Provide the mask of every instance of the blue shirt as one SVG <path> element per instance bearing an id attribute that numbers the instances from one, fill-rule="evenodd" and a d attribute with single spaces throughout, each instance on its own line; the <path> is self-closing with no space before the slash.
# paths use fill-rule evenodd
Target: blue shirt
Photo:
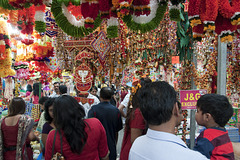
<path id="1" fill-rule="evenodd" d="M 180 138 L 175 135 L 170 133 L 157 131 L 149 129 L 148 128 L 147 134 L 136 139 L 133 144 L 131 148 L 129 156 L 129 160 L 207 160 L 207 158 L 200 153 L 189 149 L 186 145 Z"/>
<path id="2" fill-rule="evenodd" d="M 93 106 L 92 106 L 88 113 L 88 118 L 94 117 L 98 119 L 101 122 L 105 129 L 107 137 L 108 147 L 110 151 L 109 160 L 116 160 L 117 155 L 116 148 L 116 138 L 117 140 L 116 133 L 119 131 L 123 128 L 121 116 L 120 111 L 116 107 L 112 105 L 108 102 L 102 102 L 98 104 Z"/>

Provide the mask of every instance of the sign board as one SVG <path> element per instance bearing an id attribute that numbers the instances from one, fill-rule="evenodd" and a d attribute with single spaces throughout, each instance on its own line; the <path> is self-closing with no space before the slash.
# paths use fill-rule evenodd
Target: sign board
<path id="1" fill-rule="evenodd" d="M 182 108 L 182 110 L 191 109 L 196 109 L 197 101 L 200 97 L 201 96 L 207 93 L 207 90 L 180 90 L 180 100 Z"/>

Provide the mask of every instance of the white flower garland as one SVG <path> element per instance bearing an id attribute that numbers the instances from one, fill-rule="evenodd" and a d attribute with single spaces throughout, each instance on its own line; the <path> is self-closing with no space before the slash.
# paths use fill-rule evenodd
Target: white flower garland
<path id="1" fill-rule="evenodd" d="M 80 18 L 82 19 L 78 21 L 75 16 L 70 13 L 64 3 L 62 3 L 62 9 L 64 16 L 68 19 L 69 23 L 77 27 L 83 27 L 84 25 L 85 18 L 84 20 L 84 18 Z"/>
<path id="2" fill-rule="evenodd" d="M 119 25 L 118 18 L 113 17 L 109 17 L 111 18 L 107 20 L 107 24 L 108 28 L 110 26 L 118 26 Z"/>
<path id="3" fill-rule="evenodd" d="M 231 30 L 224 30 L 226 31 L 222 31 L 219 36 L 221 37 L 222 36 L 225 34 L 228 34 L 229 35 L 233 33 Z"/>
<path id="4" fill-rule="evenodd" d="M 38 21 L 45 22 L 45 13 L 41 11 L 36 11 L 35 14 L 35 21 Z"/>
<path id="5" fill-rule="evenodd" d="M 150 5 L 149 3 L 150 9 L 150 14 L 148 16 L 144 15 L 137 16 L 133 14 L 132 17 L 134 22 L 135 21 L 137 23 L 142 24 L 149 23 L 155 16 L 156 18 L 156 15 L 158 7 L 158 1 L 156 0 L 150 0 Z"/>

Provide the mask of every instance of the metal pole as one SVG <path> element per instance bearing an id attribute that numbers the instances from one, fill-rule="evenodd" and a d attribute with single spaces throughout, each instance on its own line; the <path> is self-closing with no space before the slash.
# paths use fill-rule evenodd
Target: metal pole
<path id="1" fill-rule="evenodd" d="M 226 67 L 227 53 L 227 43 L 222 43 L 220 38 L 218 35 L 218 56 L 217 73 L 218 71 L 217 78 L 217 94 L 226 95 L 226 75 L 227 77 L 226 70 L 227 65 Z"/>
<path id="2" fill-rule="evenodd" d="M 195 110 L 192 109 L 190 112 L 190 149 L 194 149 L 193 148 L 195 144 L 195 133 L 196 129 L 195 114 Z M 197 67 L 197 56 L 195 52 L 196 52 L 196 49 L 194 49 L 193 56 L 192 61 L 193 59 L 193 64 L 194 62 L 196 69 Z M 197 89 L 197 87 L 194 82 L 193 79 L 193 78 L 192 76 L 191 83 L 192 89 Z M 195 43 L 194 45 L 196 45 Z"/>

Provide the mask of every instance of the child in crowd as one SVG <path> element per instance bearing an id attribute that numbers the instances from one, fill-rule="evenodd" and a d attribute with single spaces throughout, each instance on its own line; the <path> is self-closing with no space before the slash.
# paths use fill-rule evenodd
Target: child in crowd
<path id="1" fill-rule="evenodd" d="M 200 152 L 204 155 L 211 160 L 222 159 L 234 160 L 234 155 L 233 148 L 232 144 L 228 135 L 228 133 L 224 127 L 227 123 L 233 114 L 233 109 L 226 96 L 215 94 L 207 94 L 202 96 L 201 96 L 199 100 L 197 101 L 197 105 L 196 120 L 199 125 L 206 127 L 206 130 L 202 131 L 199 136 L 198 136 L 196 145 L 193 149 Z"/>

